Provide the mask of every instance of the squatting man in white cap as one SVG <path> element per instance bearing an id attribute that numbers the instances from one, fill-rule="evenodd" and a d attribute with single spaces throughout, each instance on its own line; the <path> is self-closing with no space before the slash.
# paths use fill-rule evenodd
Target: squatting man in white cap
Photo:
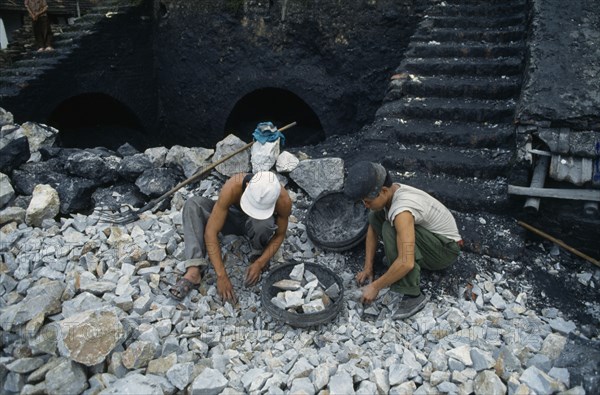
<path id="1" fill-rule="evenodd" d="M 216 274 L 218 295 L 225 301 L 236 302 L 236 297 L 222 258 L 218 234 L 246 235 L 250 240 L 254 254 L 258 255 L 247 269 L 245 281 L 246 285 L 253 285 L 257 283 L 263 271 L 284 240 L 292 205 L 290 197 L 273 172 L 263 171 L 254 174 L 239 173 L 232 176 L 223 186 L 216 202 L 204 197 L 194 197 L 188 200 L 184 206 L 182 216 L 184 236 L 186 264 L 186 273 L 169 291 L 177 299 L 182 299 L 195 287 L 200 284 L 203 272 L 208 263 L 205 258 L 207 254 Z"/>
<path id="2" fill-rule="evenodd" d="M 406 318 L 414 314 L 424 307 L 428 299 L 420 288 L 420 269 L 441 270 L 451 265 L 459 257 L 462 241 L 455 220 L 450 211 L 440 202 L 422 190 L 406 185 L 392 182 L 390 175 L 382 165 L 376 163 L 362 161 L 349 168 L 343 191 L 353 200 L 361 200 L 370 211 L 368 217 L 369 224 L 367 232 L 364 270 L 357 274 L 356 278 L 359 285 L 363 285 L 361 301 L 368 304 L 376 299 L 380 290 L 387 287 L 403 296 L 394 313 L 394 318 Z M 389 268 L 382 276 L 373 281 L 373 266 L 376 249 L 379 237 L 383 240 L 385 254 Z"/>

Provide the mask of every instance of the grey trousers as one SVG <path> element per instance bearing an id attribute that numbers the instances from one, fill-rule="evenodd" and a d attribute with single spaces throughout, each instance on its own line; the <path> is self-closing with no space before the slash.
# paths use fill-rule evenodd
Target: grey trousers
<path id="1" fill-rule="evenodd" d="M 186 201 L 182 214 L 185 247 L 184 252 L 186 260 L 186 268 L 191 267 L 200 267 L 207 266 L 209 262 L 206 258 L 206 247 L 204 239 L 205 227 L 207 223 L 215 202 L 210 199 L 203 197 L 192 197 Z M 223 234 L 243 235 L 248 237 L 253 250 L 261 253 L 271 239 L 277 228 L 274 217 L 263 220 L 254 219 L 248 216 L 242 211 L 234 206 L 230 206 L 227 217 L 221 232 Z"/>

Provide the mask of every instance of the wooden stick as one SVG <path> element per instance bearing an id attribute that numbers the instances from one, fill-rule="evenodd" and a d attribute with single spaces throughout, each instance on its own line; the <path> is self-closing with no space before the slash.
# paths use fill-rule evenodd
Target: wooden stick
<path id="1" fill-rule="evenodd" d="M 205 175 L 210 171 L 215 168 L 222 163 L 226 161 L 236 155 L 246 150 L 252 146 L 255 142 L 253 141 L 241 147 L 237 150 L 227 155 L 219 160 L 200 170 L 196 173 L 187 179 L 181 182 L 171 189 L 162 195 L 154 199 L 149 202 L 138 211 L 140 212 L 146 211 L 178 190 L 187 185 L 198 180 Z M 286 125 L 277 130 L 279 131 L 283 131 L 292 127 L 296 125 L 298 122 L 293 122 Z"/>
<path id="2" fill-rule="evenodd" d="M 521 186 L 508 185 L 508 194 L 530 196 L 563 199 L 581 200 L 588 201 L 600 201 L 600 190 L 592 189 L 571 189 L 549 188 L 519 187 Z"/>
<path id="3" fill-rule="evenodd" d="M 560 240 L 555 238 L 536 228 L 528 224 L 518 220 L 517 224 L 538 235 L 545 238 L 576 255 L 600 267 L 600 261 L 597 260 L 581 252 L 574 248 L 569 246 Z"/>

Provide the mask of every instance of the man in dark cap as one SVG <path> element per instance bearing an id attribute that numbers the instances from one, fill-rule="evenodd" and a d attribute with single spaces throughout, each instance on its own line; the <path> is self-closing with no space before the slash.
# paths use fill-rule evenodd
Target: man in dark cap
<path id="1" fill-rule="evenodd" d="M 394 314 L 394 318 L 405 318 L 413 315 L 425 306 L 429 298 L 420 290 L 420 269 L 441 270 L 452 264 L 459 255 L 462 242 L 454 217 L 444 205 L 424 191 L 410 186 L 392 182 L 390 175 L 382 165 L 375 163 L 362 161 L 349 168 L 343 191 L 353 200 L 361 200 L 369 210 L 369 225 L 366 238 L 365 268 L 355 276 L 360 286 L 363 284 L 361 302 L 370 303 L 376 299 L 381 289 L 388 287 L 393 291 L 404 295 Z M 378 238 L 383 240 L 388 269 L 382 276 L 373 281 L 373 265 Z"/>

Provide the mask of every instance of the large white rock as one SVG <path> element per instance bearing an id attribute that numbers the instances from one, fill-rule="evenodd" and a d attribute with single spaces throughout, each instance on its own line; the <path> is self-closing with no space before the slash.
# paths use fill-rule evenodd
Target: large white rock
<path id="1" fill-rule="evenodd" d="M 125 331 L 116 314 L 110 311 L 104 311 L 90 310 L 69 317 L 60 322 L 60 334 L 58 340 L 58 348 L 62 355 L 87 366 L 92 366 L 103 362 L 106 357 L 124 338 Z"/>
<path id="2" fill-rule="evenodd" d="M 52 127 L 42 124 L 31 122 L 27 122 L 21 125 L 21 130 L 28 140 L 31 153 L 37 152 L 41 147 L 49 147 L 53 146 L 57 135 L 58 135 L 58 130 Z"/>
<path id="3" fill-rule="evenodd" d="M 9 203 L 14 196 L 15 195 L 14 190 L 10 182 L 10 178 L 6 175 L 0 172 L 0 208 L 4 207 L 5 205 Z"/>
<path id="4" fill-rule="evenodd" d="M 251 158 L 252 172 L 255 173 L 261 171 L 269 171 L 276 162 L 280 154 L 280 149 L 279 138 L 275 142 L 267 142 L 263 144 L 256 142 L 251 146 Z"/>
<path id="5" fill-rule="evenodd" d="M 186 177 L 189 178 L 197 172 L 208 165 L 208 160 L 213 154 L 215 150 L 199 147 L 190 148 L 177 145 L 174 145 L 169 151 L 166 156 L 165 162 L 168 166 L 174 164 L 180 167 L 183 171 Z"/>
<path id="6" fill-rule="evenodd" d="M 48 185 L 40 184 L 34 188 L 31 201 L 26 211 L 26 223 L 31 226 L 41 226 L 43 219 L 52 219 L 59 213 L 60 203 L 59 195 L 55 189 Z"/>
<path id="7" fill-rule="evenodd" d="M 222 373 L 215 369 L 209 368 L 205 368 L 194 380 L 191 386 L 191 390 L 188 392 L 192 395 L 217 395 L 224 389 L 228 382 L 228 380 L 224 377 Z"/>
<path id="8" fill-rule="evenodd" d="M 282 173 L 287 173 L 293 171 L 298 165 L 300 161 L 296 156 L 291 153 L 287 151 L 283 151 L 278 157 L 276 163 L 276 168 L 277 172 Z"/>
<path id="9" fill-rule="evenodd" d="M 492 370 L 486 370 L 479 373 L 476 377 L 474 381 L 474 392 L 477 394 L 502 395 L 506 394 L 507 388 L 501 380 Z"/>
<path id="10" fill-rule="evenodd" d="M 244 150 L 231 158 L 216 166 L 216 170 L 220 173 L 226 176 L 231 176 L 237 173 L 246 173 L 250 171 L 250 155 L 248 150 Z M 217 143 L 215 152 L 211 161 L 214 163 L 234 152 L 246 145 L 246 143 L 233 134 L 230 134 L 223 140 Z"/>
<path id="11" fill-rule="evenodd" d="M 148 158 L 154 167 L 162 167 L 165 163 L 166 157 L 169 151 L 166 147 L 152 147 L 154 148 L 149 148 L 144 151 L 144 153 Z"/>
<path id="12" fill-rule="evenodd" d="M 344 178 L 344 161 L 340 158 L 323 158 L 321 159 L 309 159 L 300 162 L 296 168 L 290 173 L 290 177 L 304 190 L 314 199 L 322 193 L 326 191 L 337 191 L 342 190 Z"/>

